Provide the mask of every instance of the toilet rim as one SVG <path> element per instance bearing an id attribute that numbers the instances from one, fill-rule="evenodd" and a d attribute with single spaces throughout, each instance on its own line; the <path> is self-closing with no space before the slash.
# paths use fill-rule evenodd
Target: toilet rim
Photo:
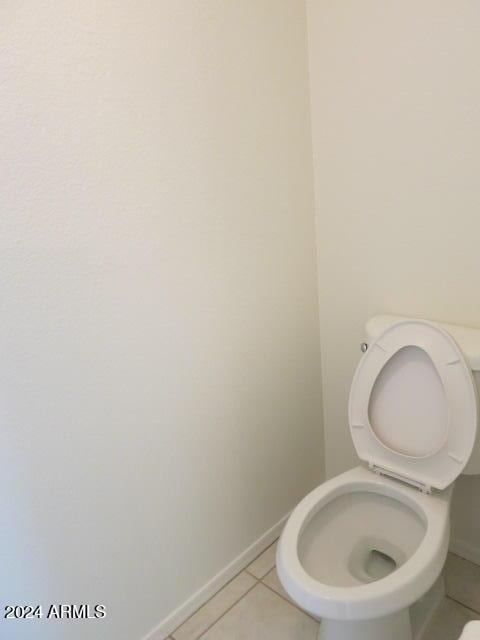
<path id="1" fill-rule="evenodd" d="M 424 594 L 440 574 L 447 551 L 448 541 L 448 506 L 440 496 L 426 496 L 415 490 L 385 478 L 379 478 L 369 471 L 359 467 L 320 486 L 305 497 L 293 511 L 284 529 L 278 545 L 277 562 L 279 575 L 287 590 L 300 605 L 316 615 L 339 619 L 366 619 L 392 613 L 408 606 Z M 377 581 L 362 585 L 342 587 L 325 584 L 310 576 L 301 564 L 298 554 L 298 540 L 313 516 L 335 498 L 352 491 L 368 491 L 381 494 L 397 500 L 409 507 L 421 517 L 426 527 L 425 534 L 417 549 L 405 563 L 393 573 Z"/>

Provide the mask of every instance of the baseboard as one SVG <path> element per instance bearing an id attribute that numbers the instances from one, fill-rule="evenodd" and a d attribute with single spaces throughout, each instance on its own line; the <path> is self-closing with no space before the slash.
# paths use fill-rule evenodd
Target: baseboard
<path id="1" fill-rule="evenodd" d="M 465 559 L 470 561 L 480 566 L 480 547 L 472 544 L 460 539 L 456 538 L 452 538 L 450 542 L 450 551 L 460 556 Z"/>
<path id="2" fill-rule="evenodd" d="M 173 631 L 206 602 L 228 582 L 269 546 L 273 543 L 280 534 L 288 515 L 288 514 L 266 532 L 222 570 L 161 622 L 142 639 L 145 640 L 165 640 L 169 634 Z"/>

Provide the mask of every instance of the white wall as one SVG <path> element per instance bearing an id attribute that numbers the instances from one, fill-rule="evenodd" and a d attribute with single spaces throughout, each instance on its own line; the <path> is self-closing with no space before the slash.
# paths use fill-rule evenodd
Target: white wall
<path id="1" fill-rule="evenodd" d="M 102 623 L 10 623 L 8 639 L 137 640 L 286 514 L 322 477 L 320 389 L 305 17 L 303 3 L 293 0 L 67 1 L 57 2 L 5 2 L 0 9 L 2 28 L 0 247 L 0 410 L 2 435 L 0 450 L 0 554 L 2 603 L 86 602 L 107 604 L 109 617 Z"/>
<path id="2" fill-rule="evenodd" d="M 480 301 L 478 277 L 480 272 L 480 131 L 478 116 L 480 108 L 479 41 L 480 4 L 467 0 L 448 2 L 433 0 L 363 0 L 308 0 L 309 41 L 319 266 L 320 313 L 327 475 L 334 475 L 357 463 L 347 426 L 347 400 L 352 373 L 359 358 L 364 324 L 371 315 L 384 312 L 416 316 L 480 327 Z M 461 482 L 455 506 L 455 534 L 472 542 L 480 540 L 480 514 L 472 518 L 470 506 L 476 493 L 477 506 L 480 482 L 477 478 Z"/>

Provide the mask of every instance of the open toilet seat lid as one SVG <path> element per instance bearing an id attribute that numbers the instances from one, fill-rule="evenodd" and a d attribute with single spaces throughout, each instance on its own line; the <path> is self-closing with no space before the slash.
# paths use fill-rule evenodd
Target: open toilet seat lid
<path id="1" fill-rule="evenodd" d="M 475 444 L 477 428 L 477 394 L 471 371 L 454 339 L 441 328 L 421 320 L 404 320 L 391 326 L 369 345 L 356 370 L 351 387 L 349 403 L 349 424 L 354 445 L 360 458 L 371 465 L 428 488 L 443 489 L 453 482 L 466 466 Z"/>

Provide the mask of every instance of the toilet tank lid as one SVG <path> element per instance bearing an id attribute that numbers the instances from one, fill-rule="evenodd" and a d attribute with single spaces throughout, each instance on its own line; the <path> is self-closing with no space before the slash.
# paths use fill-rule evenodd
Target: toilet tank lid
<path id="1" fill-rule="evenodd" d="M 429 323 L 441 328 L 450 334 L 459 346 L 466 360 L 473 371 L 480 371 L 480 329 L 473 328 L 427 320 Z M 419 320 L 415 318 L 393 315 L 376 315 L 366 322 L 366 332 L 368 340 L 371 341 L 375 339 L 391 326 L 403 320 Z"/>
<path id="2" fill-rule="evenodd" d="M 480 621 L 470 621 L 465 627 L 461 636 L 459 640 L 480 640 Z"/>

